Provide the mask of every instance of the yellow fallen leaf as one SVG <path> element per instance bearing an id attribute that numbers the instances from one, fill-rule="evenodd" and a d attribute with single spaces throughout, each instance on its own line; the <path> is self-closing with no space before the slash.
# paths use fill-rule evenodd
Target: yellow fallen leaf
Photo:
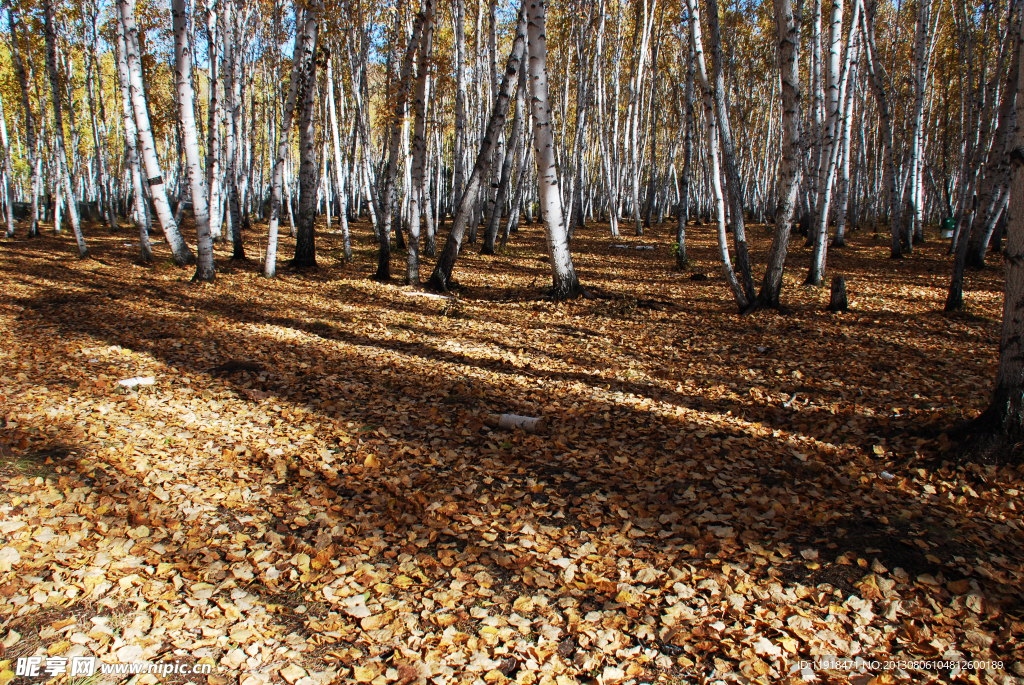
<path id="1" fill-rule="evenodd" d="M 61 654 L 69 649 L 72 643 L 66 640 L 62 640 L 48 646 L 46 650 L 48 655 L 52 656 Z"/>
<path id="2" fill-rule="evenodd" d="M 947 583 L 947 587 L 952 594 L 959 595 L 966 594 L 970 588 L 969 580 L 963 579 L 958 581 L 951 581 Z"/>
<path id="3" fill-rule="evenodd" d="M 357 666 L 353 670 L 353 678 L 358 682 L 371 682 L 376 676 L 376 671 L 372 668 Z"/>
<path id="4" fill-rule="evenodd" d="M 532 611 L 534 607 L 534 602 L 531 596 L 519 596 L 513 603 L 513 608 L 515 611 L 524 613 Z"/>
<path id="5" fill-rule="evenodd" d="M 799 648 L 799 642 L 793 638 L 789 637 L 782 637 L 778 639 L 779 644 L 788 652 L 795 654 Z"/>
<path id="6" fill-rule="evenodd" d="M 360 625 L 363 630 L 369 631 L 372 630 L 376 630 L 382 627 L 386 621 L 386 614 L 376 614 L 378 615 L 369 616 L 360 620 Z"/>

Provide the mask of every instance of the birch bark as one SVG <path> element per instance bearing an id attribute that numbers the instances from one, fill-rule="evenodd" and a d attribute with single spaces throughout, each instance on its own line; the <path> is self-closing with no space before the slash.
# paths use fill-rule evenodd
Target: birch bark
<path id="1" fill-rule="evenodd" d="M 179 233 L 166 194 L 166 186 L 161 171 L 151 127 L 142 77 L 134 4 L 134 0 L 118 0 L 119 13 L 125 40 L 125 53 L 129 82 L 129 89 L 135 120 L 142 149 L 142 160 L 145 167 L 149 189 L 157 215 L 166 238 L 174 256 L 174 262 L 180 266 L 191 265 L 195 260 L 194 255 Z"/>
<path id="2" fill-rule="evenodd" d="M 465 32 L 465 0 L 455 0 L 456 66 L 455 135 L 453 162 L 454 171 L 453 182 L 453 207 L 458 207 L 461 203 L 464 182 L 465 130 L 466 106 L 466 97 L 467 93 L 466 80 L 465 51 L 466 47 Z"/>
<path id="3" fill-rule="evenodd" d="M 1010 156 L 1013 148 L 1016 119 L 1015 101 L 1018 95 L 1017 87 L 1020 71 L 1019 28 L 1015 33 L 1013 50 L 1000 105 L 996 130 L 979 198 L 979 207 L 981 211 L 976 214 L 967 249 L 965 266 L 976 269 L 984 268 L 987 249 L 997 223 L 1007 204 L 1012 171 Z M 1021 20 L 1018 8 L 1015 20 L 1012 14 L 1009 24 L 1019 26 Z M 1021 0 L 1015 0 L 1011 7 L 1019 8 Z"/>
<path id="4" fill-rule="evenodd" d="M 30 213 L 28 237 L 38 236 L 40 172 L 40 161 L 37 154 L 37 146 L 36 125 L 30 102 L 27 76 L 20 50 L 20 16 L 18 11 L 9 0 L 3 3 L 7 10 L 10 33 L 10 47 L 12 64 L 18 79 L 22 98 L 22 109 L 25 129 L 30 177 L 31 209 Z"/>
<path id="5" fill-rule="evenodd" d="M 717 236 L 724 277 L 733 292 L 739 312 L 745 311 L 749 306 L 751 301 L 733 268 L 728 246 L 725 211 L 718 146 L 718 129 L 712 85 L 708 79 L 703 48 L 699 5 L 697 0 L 687 0 L 687 5 L 690 15 L 690 32 L 695 54 L 696 73 L 700 83 L 704 105 L 705 135 L 712 198 L 717 222 Z"/>
<path id="6" fill-rule="evenodd" d="M 220 51 L 222 43 L 218 35 L 218 23 L 219 9 L 218 0 L 207 0 L 206 5 L 208 79 L 208 105 L 206 159 L 207 187 L 209 191 L 209 207 L 211 215 L 211 234 L 215 240 L 222 239 L 221 207 L 220 134 L 220 124 L 223 104 L 219 92 L 221 88 L 220 67 Z"/>
<path id="7" fill-rule="evenodd" d="M 836 136 L 840 121 L 846 114 L 840 107 L 832 108 L 830 97 L 828 101 L 829 109 L 823 146 L 813 230 L 813 246 L 810 268 L 804 284 L 818 286 L 823 284 L 828 242 L 828 221 L 841 141 Z M 830 87 L 833 82 L 837 84 L 835 89 L 841 99 L 837 104 L 846 103 L 845 90 L 849 85 L 849 75 L 855 49 L 854 43 L 856 35 L 860 9 L 860 2 L 855 2 L 849 38 L 847 44 L 847 54 L 841 77 L 830 68 L 828 76 Z"/>
<path id="8" fill-rule="evenodd" d="M 473 205 L 488 172 L 492 161 L 495 141 L 500 131 L 504 128 L 513 81 L 521 67 L 526 47 L 526 30 L 525 7 L 521 7 L 519 11 L 515 36 L 495 103 L 473 169 L 453 218 L 453 225 L 429 280 L 429 285 L 432 289 L 447 292 L 452 285 L 452 273 L 460 251 L 461 245 L 473 212 Z M 537 0 L 523 0 L 524 6 L 528 2 Z"/>
<path id="9" fill-rule="evenodd" d="M 421 22 L 422 23 L 413 106 L 415 120 L 414 125 L 411 170 L 411 191 L 409 199 L 410 223 L 406 281 L 412 285 L 419 285 L 419 250 L 421 217 L 424 209 L 429 212 L 429 207 L 425 207 L 424 197 L 427 148 L 426 131 L 426 103 L 429 68 L 432 59 L 435 0 L 426 0 Z"/>
<path id="10" fill-rule="evenodd" d="M 333 73 L 333 59 L 329 58 L 327 65 L 327 91 L 328 101 L 327 106 L 330 119 L 334 171 L 337 185 L 336 192 L 339 202 L 338 215 L 342 230 L 343 246 L 344 261 L 351 262 L 352 256 L 348 219 L 348 198 L 345 183 L 345 176 L 340 141 L 338 118 L 335 95 L 336 88 Z"/>
<path id="11" fill-rule="evenodd" d="M 508 195 L 512 169 L 515 163 L 516 153 L 519 149 L 525 109 L 525 94 L 527 86 L 526 69 L 519 69 L 516 106 L 511 135 L 503 161 L 494 207 L 485 230 L 484 240 L 481 253 L 487 255 L 494 254 L 496 240 L 502 217 L 502 211 Z"/>
<path id="12" fill-rule="evenodd" d="M 746 301 L 751 302 L 755 296 L 747 243 L 745 235 L 744 208 L 744 192 L 739 166 L 736 159 L 733 139 L 726 100 L 726 91 L 720 29 L 719 25 L 717 0 L 707 0 L 709 30 L 710 34 L 713 80 L 710 94 L 714 102 L 722 164 L 727 185 L 727 194 L 729 205 L 729 221 L 733 235 L 734 247 L 736 254 L 736 274 L 743 288 Z"/>
<path id="13" fill-rule="evenodd" d="M 775 0 L 774 5 L 782 96 L 782 131 L 781 158 L 778 183 L 778 202 L 774 219 L 774 234 L 767 261 L 765 276 L 755 305 L 779 309 L 784 269 L 796 206 L 801 167 L 799 159 L 802 153 L 800 134 L 800 110 L 799 50 L 802 17 L 798 13 L 794 13 L 791 0 Z"/>
<path id="14" fill-rule="evenodd" d="M 126 156 L 128 161 L 128 170 L 136 224 L 140 237 L 140 248 L 142 261 L 147 264 L 154 259 L 149 239 L 149 229 L 138 149 L 138 136 L 131 105 L 129 78 L 126 57 L 126 46 L 121 22 L 117 22 L 116 35 L 117 58 L 116 63 L 121 96 Z"/>
<path id="15" fill-rule="evenodd" d="M 210 228 L 207 194 L 201 165 L 194 111 L 194 96 L 191 79 L 192 75 L 192 54 L 186 31 L 187 15 L 185 0 L 172 0 L 172 17 L 175 47 L 175 58 L 179 119 L 182 131 L 190 190 L 197 235 L 197 254 L 196 270 L 193 280 L 202 281 L 213 281 L 215 274 L 212 234 Z"/>
<path id="16" fill-rule="evenodd" d="M 836 231 L 832 246 L 836 248 L 841 248 L 845 246 L 845 229 L 847 222 L 847 218 L 850 183 L 851 179 L 850 172 L 851 155 L 852 149 L 851 140 L 854 104 L 857 89 L 860 43 L 858 39 L 856 56 L 850 60 L 850 73 L 842 122 L 840 161 L 840 176 L 837 186 L 836 225 Z"/>
<path id="17" fill-rule="evenodd" d="M 86 11 L 84 3 L 79 2 L 79 9 L 82 16 L 83 25 L 87 23 L 91 24 L 91 35 L 82 37 L 89 42 L 84 55 L 86 70 L 86 86 L 97 167 L 99 198 L 101 206 L 101 212 L 111 231 L 116 231 L 118 227 L 108 182 L 106 141 L 105 137 L 106 129 L 105 115 L 103 113 L 103 97 L 101 64 L 98 47 L 99 37 L 96 24 L 98 11 L 94 3 L 92 14 Z M 97 114 L 97 105 L 96 88 L 98 84 L 98 94 L 99 118 Z"/>
<path id="18" fill-rule="evenodd" d="M 402 125 L 405 118 L 410 88 L 410 78 L 413 62 L 421 35 L 424 21 L 423 14 L 418 14 L 414 23 L 413 30 L 408 42 L 401 66 L 399 86 L 390 123 L 387 163 L 384 172 L 384 186 L 381 201 L 381 209 L 383 221 L 379 237 L 378 267 L 373 279 L 387 283 L 390 279 L 390 244 L 393 216 L 392 206 L 395 196 L 395 189 L 400 149 Z M 396 15 L 396 22 L 401 20 Z"/>
<path id="19" fill-rule="evenodd" d="M 694 106 L 693 102 L 694 80 L 694 52 L 692 38 L 686 39 L 686 82 L 683 106 L 685 119 L 685 129 L 683 151 L 683 168 L 680 180 L 676 240 L 677 251 L 676 256 L 677 267 L 681 269 L 685 268 L 689 262 L 686 249 L 686 227 L 689 217 L 691 166 L 692 162 L 694 123 Z M 693 21 L 691 16 L 688 21 Z"/>
<path id="20" fill-rule="evenodd" d="M 285 185 L 284 175 L 296 102 L 300 99 L 305 100 L 305 86 L 315 47 L 315 36 L 317 19 L 297 4 L 295 10 L 296 36 L 292 59 L 292 68 L 287 97 L 282 114 L 282 121 L 278 131 L 278 138 L 271 178 L 271 203 L 268 233 L 268 243 L 263 272 L 263 277 L 270 278 L 276 277 L 276 256 Z"/>
<path id="21" fill-rule="evenodd" d="M 6 209 L 5 216 L 7 224 L 7 230 L 6 234 L 8 238 L 14 238 L 15 230 L 13 210 L 14 193 L 13 166 L 11 154 L 11 146 L 8 137 L 6 118 L 6 114 L 3 106 L 2 97 L 0 97 L 0 142 L 4 149 L 4 173 L 6 180 Z"/>
<path id="22" fill-rule="evenodd" d="M 967 456 L 988 460 L 1009 457 L 1014 446 L 1024 438 L 1024 153 L 1024 128 L 1018 127 L 1012 152 L 1013 178 L 1010 194 L 1011 199 L 1010 218 L 1007 224 L 1007 243 L 1003 258 L 1006 266 L 1003 315 L 998 368 L 990 405 L 968 428 L 973 440 Z M 1018 98 L 1016 104 L 1017 120 L 1024 114 L 1024 98 Z M 1024 45 L 1018 34 L 1016 41 L 1018 53 Z M 1018 93 L 1021 89 L 1020 76 L 1024 70 L 1018 70 Z"/>
<path id="23" fill-rule="evenodd" d="M 50 83 L 54 117 L 54 143 L 64 191 L 67 199 L 68 211 L 77 245 L 79 259 L 85 259 L 88 255 L 88 251 L 81 228 L 80 220 L 65 148 L 62 106 L 60 100 L 61 87 L 56 65 L 54 14 L 52 0 L 44 0 L 44 25 L 46 45 L 46 62 Z M 55 221 L 55 231 L 59 233 L 59 227 Z"/>
<path id="24" fill-rule="evenodd" d="M 545 30 L 547 5 L 545 0 L 524 0 L 529 41 L 529 71 L 531 91 L 531 109 L 534 125 L 534 149 L 537 165 L 539 199 L 552 271 L 552 285 L 551 296 L 555 301 L 575 298 L 585 293 L 575 272 L 569 248 L 567 231 L 564 223 L 555 158 L 548 84 L 546 39 Z M 506 79 L 510 76 L 507 70 Z"/>
<path id="25" fill-rule="evenodd" d="M 306 23 L 307 29 L 303 44 L 304 71 L 302 104 L 299 119 L 299 213 L 296 229 L 296 245 L 292 265 L 295 269 L 316 268 L 315 226 L 318 176 L 317 171 L 315 118 L 316 102 L 316 79 L 320 16 L 324 6 L 319 2 L 311 2 L 307 7 Z"/>
<path id="26" fill-rule="evenodd" d="M 877 8 L 877 0 L 871 0 L 862 15 L 869 78 L 876 98 L 883 149 L 883 165 L 886 177 L 890 214 L 890 232 L 891 238 L 890 257 L 894 259 L 902 258 L 901 226 L 902 198 L 898 190 L 898 178 L 894 160 L 893 133 L 889 100 L 886 90 L 886 81 L 875 43 L 875 20 Z"/>

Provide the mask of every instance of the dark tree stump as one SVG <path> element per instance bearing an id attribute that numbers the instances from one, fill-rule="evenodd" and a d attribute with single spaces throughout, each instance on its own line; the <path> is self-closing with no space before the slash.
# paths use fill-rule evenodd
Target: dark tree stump
<path id="1" fill-rule="evenodd" d="M 845 280 L 843 276 L 834 276 L 831 283 L 831 290 L 830 301 L 828 307 L 828 311 L 833 312 L 843 312 L 848 311 L 848 302 L 847 298 Z"/>

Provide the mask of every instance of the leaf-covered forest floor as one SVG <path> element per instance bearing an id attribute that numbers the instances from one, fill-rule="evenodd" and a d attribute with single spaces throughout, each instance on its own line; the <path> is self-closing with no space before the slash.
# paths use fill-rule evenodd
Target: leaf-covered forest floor
<path id="1" fill-rule="evenodd" d="M 849 248 L 830 251 L 830 273 L 846 275 L 853 311 L 827 314 L 828 288 L 802 288 L 808 252 L 796 237 L 783 297 L 791 312 L 738 317 L 719 270 L 711 227 L 689 227 L 691 269 L 674 271 L 669 224 L 643 237 L 608 238 L 606 225 L 578 232 L 572 248 L 581 280 L 607 298 L 555 305 L 536 298 L 551 279 L 541 229 L 526 225 L 498 257 L 481 257 L 467 244 L 457 267 L 458 301 L 414 296 L 408 287 L 371 282 L 376 256 L 366 223 L 354 225 L 355 262 L 342 263 L 339 233 L 319 231 L 319 270 L 265 281 L 254 262 L 233 264 L 219 248 L 217 283 L 195 286 L 158 243 L 158 264 L 139 266 L 133 236 L 90 227 L 91 261 L 74 259 L 69 236 L 6 240 L 0 246 L 0 625 L 2 681 L 11 680 L 12 659 L 31 654 L 96 655 L 106 662 L 161 660 L 215 663 L 209 685 L 320 685 L 339 682 L 702 683 L 719 682 L 921 682 L 951 679 L 933 660 L 981 660 L 986 669 L 960 672 L 957 682 L 1012 682 L 1024 674 L 1020 470 L 958 464 L 941 431 L 985 406 L 996 359 L 1002 288 L 1001 266 L 968 276 L 970 315 L 942 315 L 949 270 L 944 244 L 933 238 L 905 261 L 889 261 L 886 236 L 854 232 Z M 488 414 L 544 416 L 549 427 L 535 435 L 488 428 Z M 881 661 L 872 670 L 799 670 L 800 663 L 822 654 Z M 752 228 L 754 265 L 763 266 L 769 231 Z M 125 391 L 117 380 L 154 375 L 156 384 Z M 251 257 L 259 250 L 261 225 L 247 236 Z M 392 270 L 404 274 L 404 252 Z"/>

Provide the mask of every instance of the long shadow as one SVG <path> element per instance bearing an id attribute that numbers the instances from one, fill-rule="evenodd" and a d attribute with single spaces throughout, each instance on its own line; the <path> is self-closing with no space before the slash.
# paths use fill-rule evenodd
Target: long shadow
<path id="1" fill-rule="evenodd" d="M 379 554 L 389 546 L 420 559 L 431 582 L 446 577 L 441 551 L 451 551 L 480 565 L 515 593 L 539 582 L 554 582 L 529 570 L 544 563 L 531 548 L 518 543 L 518 528 L 526 522 L 568 550 L 590 541 L 615 542 L 619 556 L 690 565 L 711 573 L 728 559 L 750 564 L 744 572 L 756 579 L 767 576 L 749 545 L 787 543 L 851 553 L 852 567 L 826 561 L 816 570 L 789 558 L 771 564 L 787 583 L 824 584 L 852 593 L 860 558 L 952 580 L 964 577 L 964 563 L 987 563 L 993 548 L 979 536 L 997 532 L 995 522 L 971 520 L 978 536 L 959 536 L 955 529 L 970 518 L 950 502 L 930 501 L 926 518 L 899 518 L 908 494 L 867 476 L 873 468 L 836 451 L 786 456 L 772 432 L 750 430 L 721 412 L 728 404 L 675 416 L 636 405 L 625 407 L 593 388 L 607 382 L 589 373 L 542 372 L 537 383 L 526 381 L 530 399 L 515 384 L 493 376 L 459 374 L 444 365 L 450 362 L 507 377 L 523 376 L 518 366 L 447 355 L 430 344 L 381 340 L 317 323 L 336 315 L 328 309 L 302 306 L 304 320 L 269 308 L 250 315 L 247 302 L 218 293 L 216 302 L 179 287 L 151 284 L 126 287 L 121 275 L 60 269 L 57 276 L 90 293 L 45 293 L 19 301 L 27 309 L 13 327 L 12 349 L 35 345 L 32 327 L 51 326 L 68 338 L 86 337 L 146 353 L 193 376 L 203 376 L 225 398 L 243 398 L 254 389 L 275 393 L 274 403 L 313 413 L 333 440 L 346 422 L 363 424 L 358 451 L 345 456 L 380 455 L 384 469 L 324 469 L 313 455 L 300 450 L 291 455 L 316 475 L 324 501 L 337 503 L 353 532 L 344 535 L 338 556 L 360 559 L 370 546 Z M 283 505 L 294 491 L 288 477 L 277 478 L 267 505 L 267 523 L 299 550 L 317 546 L 325 533 L 323 522 L 294 523 Z M 496 433 L 480 422 L 484 413 L 512 409 L 525 412 L 546 404 L 566 408 L 575 403 L 577 412 L 552 415 L 555 432 L 542 436 Z M 460 511 L 485 511 L 478 500 L 485 495 L 516 500 L 516 509 L 486 514 L 479 525 L 461 515 L 430 512 L 432 504 L 453 502 Z M 211 368 L 240 352 L 265 366 L 265 371 L 211 376 Z M 125 473 L 109 463 L 92 471 L 90 488 L 114 491 L 123 487 Z M 276 363 L 266 350 L 280 350 L 282 342 L 253 324 L 264 323 L 311 333 L 291 339 Z M 391 362 L 360 351 L 400 352 L 414 359 L 392 374 Z M 407 424 L 399 421 L 382 399 L 410 398 Z M 590 588 L 583 604 L 598 610 L 616 591 Z M 424 548 L 411 545 L 406 535 L 426 526 L 438 536 Z M 658 397 L 649 385 L 619 380 L 620 391 L 644 397 Z M 996 599 L 1011 594 L 997 580 L 972 574 Z M 139 296 L 153 304 L 147 310 L 126 310 L 117 302 Z M 213 312 L 234 326 L 208 326 L 193 317 Z M 203 555 L 180 552 L 180 560 L 196 570 L 207 564 Z M 401 448 L 428 451 L 432 460 L 403 460 Z M 661 398 L 683 407 L 694 396 L 661 391 Z M 827 503 L 815 524 L 812 511 L 791 501 Z M 68 380 L 46 379 L 52 389 L 68 393 L 74 388 Z M 248 468 L 269 471 L 263 454 L 253 454 Z M 822 618 L 829 607 L 811 603 L 806 608 Z M 1002 550 L 1013 561 L 1021 561 L 1019 546 Z M 301 359 L 313 362 L 307 372 L 295 368 Z M 904 549 L 903 537 L 924 542 Z M 195 354 L 196 348 L 213 351 L 212 359 Z M 341 355 L 331 341 L 353 348 Z M 402 430 L 385 437 L 376 427 Z M 719 536 L 720 526 L 731 527 L 733 535 Z M 478 536 L 481 529 L 494 534 L 493 541 Z M 163 317 L 169 308 L 180 320 Z"/>
<path id="2" fill-rule="evenodd" d="M 389 351 L 433 361 L 445 361 L 484 371 L 516 376 L 521 375 L 552 381 L 577 382 L 592 386 L 604 386 L 606 390 L 666 401 L 677 406 L 694 407 L 717 413 L 740 412 L 751 421 L 780 426 L 815 418 L 813 414 L 796 417 L 776 404 L 747 396 L 742 400 L 711 399 L 699 394 L 686 394 L 667 386 L 678 380 L 673 373 L 654 371 L 654 382 L 638 383 L 600 372 L 560 371 L 514 364 L 502 359 L 482 360 L 470 354 L 448 351 L 422 341 L 383 340 L 347 330 L 327 321 L 338 318 L 334 312 L 315 307 L 288 306 L 304 313 L 303 319 L 277 314 L 273 309 L 252 313 L 247 310 L 248 303 L 225 294 L 214 300 L 204 299 L 163 286 L 150 283 L 142 286 L 149 298 L 154 298 L 184 314 L 201 309 L 235 322 L 275 325 L 353 346 Z M 933 372 L 940 373 L 947 363 L 919 352 L 911 345 L 889 342 L 890 352 L 870 366 L 870 370 L 885 376 L 899 369 L 886 359 L 899 360 L 911 353 L 918 358 L 915 368 L 920 371 L 930 364 Z M 775 364 L 799 362 L 807 375 L 823 365 L 795 354 L 749 354 L 744 358 L 742 348 L 731 349 L 731 359 L 764 371 Z M 787 394 L 795 392 L 806 398 L 810 395 L 819 404 L 844 399 L 844 391 L 808 378 L 791 386 L 774 383 L 775 388 L 788 387 Z M 40 307 L 46 312 L 54 308 L 84 306 L 88 296 L 57 293 L 20 303 L 31 310 Z M 116 283 L 106 282 L 96 274 L 86 277 L 80 272 L 67 270 L 67 281 L 86 285 L 103 301 L 115 296 Z M 183 348 L 160 350 L 151 339 L 140 344 L 176 364 L 189 363 L 188 350 Z M 707 372 L 688 377 L 702 386 L 733 382 L 737 375 L 731 369 L 718 374 Z M 828 414 L 820 411 L 818 432 L 833 420 L 841 424 L 860 415 L 854 410 L 844 408 Z M 595 369 L 605 369 L 608 359 L 575 352 L 576 363 Z M 83 329 L 102 337 L 110 325 L 98 318 L 89 320 Z M 547 324 L 536 328 L 600 335 L 599 331 L 556 324 Z M 885 438 L 900 435 L 901 426 L 887 423 L 876 426 Z M 516 347 L 487 336 L 475 336 L 481 341 L 513 353 Z M 870 386 L 873 378 L 852 378 L 846 376 L 842 379 L 847 387 Z M 772 390 L 768 383 L 752 384 L 747 388 L 738 388 L 740 394 L 756 386 L 762 396 Z M 421 308 L 394 308 L 383 299 L 379 305 L 401 312 L 422 314 Z M 409 331 L 427 336 L 437 332 L 423 327 L 403 325 Z M 826 359 L 824 369 L 837 372 L 844 363 L 838 359 L 831 363 Z M 687 350 L 691 355 L 706 354 L 716 350 L 698 347 Z M 788 330 L 800 332 L 814 323 L 790 324 Z M 265 391 L 277 390 L 272 381 L 266 381 L 258 389 Z M 732 329 L 738 335 L 748 331 L 735 324 Z M 885 330 L 880 318 L 870 325 Z M 927 429 L 914 435 L 931 435 L 931 429 Z M 76 328 L 84 325 L 72 315 Z M 558 361 L 564 363 L 569 353 L 565 353 Z M 926 389 L 910 387 L 908 391 Z"/>

